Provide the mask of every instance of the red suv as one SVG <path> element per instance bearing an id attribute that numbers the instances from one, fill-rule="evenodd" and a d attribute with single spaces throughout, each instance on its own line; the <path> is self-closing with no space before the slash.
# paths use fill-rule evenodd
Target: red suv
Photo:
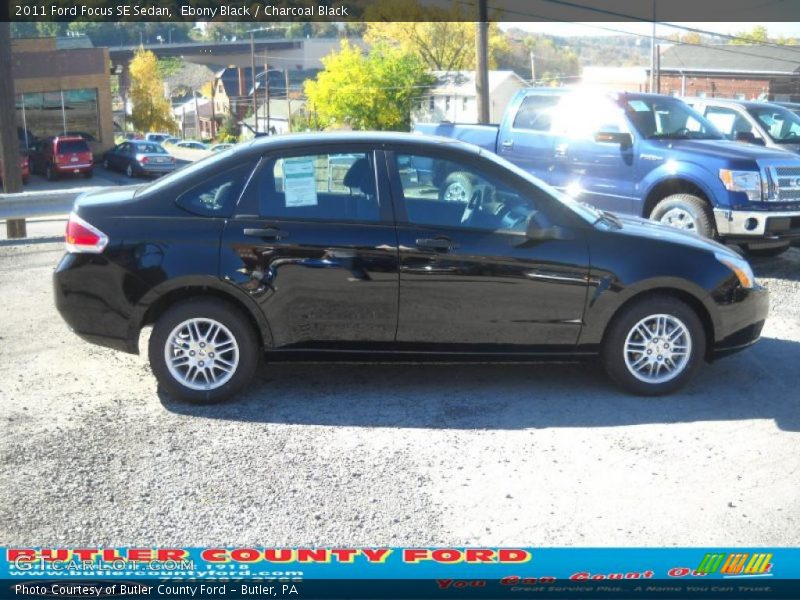
<path id="1" fill-rule="evenodd" d="M 87 178 L 93 177 L 93 154 L 88 144 L 84 138 L 77 136 L 57 136 L 38 141 L 31 156 L 32 166 L 32 171 L 43 174 L 49 180 L 54 180 L 63 174 L 76 174 L 80 173 Z"/>
<path id="2" fill-rule="evenodd" d="M 22 180 L 23 184 L 27 184 L 30 175 L 29 160 L 28 156 L 24 154 L 20 154 L 20 167 L 22 176 Z M 2 181 L 4 176 L 4 168 L 3 163 L 1 158 L 0 161 L 0 181 Z"/>

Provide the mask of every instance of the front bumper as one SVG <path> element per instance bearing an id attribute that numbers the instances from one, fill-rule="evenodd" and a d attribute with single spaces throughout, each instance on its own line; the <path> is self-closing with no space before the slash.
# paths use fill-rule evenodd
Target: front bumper
<path id="1" fill-rule="evenodd" d="M 722 237 L 727 239 L 736 238 L 744 240 L 757 240 L 770 241 L 789 240 L 795 238 L 800 238 L 800 209 L 787 211 L 754 211 L 721 209 L 717 208 L 713 210 L 715 219 L 717 232 Z"/>
<path id="2" fill-rule="evenodd" d="M 719 358 L 742 350 L 755 343 L 759 339 L 769 311 L 769 291 L 757 284 L 754 288 L 748 289 L 737 288 L 722 302 L 716 302 L 720 313 L 716 338 L 711 354 L 713 358 Z"/>

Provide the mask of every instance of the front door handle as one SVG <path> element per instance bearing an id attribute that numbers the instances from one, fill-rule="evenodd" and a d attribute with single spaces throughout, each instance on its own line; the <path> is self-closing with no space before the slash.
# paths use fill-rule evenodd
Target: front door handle
<path id="1" fill-rule="evenodd" d="M 435 238 L 422 238 L 416 239 L 416 247 L 423 249 L 430 249 L 445 252 L 458 248 L 460 246 L 446 237 L 439 237 Z"/>
<path id="2" fill-rule="evenodd" d="M 567 156 L 568 144 L 564 143 L 556 145 L 554 153 L 555 157 L 563 157 Z"/>
<path id="3" fill-rule="evenodd" d="M 503 141 L 502 140 L 501 146 L 504 148 L 509 149 L 513 148 L 514 144 L 514 140 L 512 139 L 507 139 Z"/>
<path id="4" fill-rule="evenodd" d="M 256 237 L 267 239 L 272 239 L 279 240 L 288 236 L 288 233 L 275 227 L 267 227 L 265 228 L 245 228 L 243 232 L 245 236 Z"/>

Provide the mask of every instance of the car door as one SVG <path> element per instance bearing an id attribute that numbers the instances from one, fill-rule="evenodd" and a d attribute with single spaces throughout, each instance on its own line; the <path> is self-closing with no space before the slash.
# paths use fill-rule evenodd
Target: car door
<path id="1" fill-rule="evenodd" d="M 527 221 L 556 223 L 564 216 L 557 210 L 559 202 L 530 183 L 484 158 L 443 150 L 426 152 L 399 148 L 387 154 L 387 163 L 392 179 L 392 190 L 396 203 L 400 257 L 400 304 L 397 337 L 398 344 L 448 351 L 557 352 L 572 348 L 578 339 L 587 295 L 588 257 L 587 243 L 577 234 L 569 239 L 530 240 L 526 235 Z M 412 166 L 426 159 L 438 162 L 436 171 L 451 173 L 438 184 Z M 446 182 L 458 179 L 468 190 L 469 202 L 459 201 L 446 192 Z"/>
<path id="2" fill-rule="evenodd" d="M 638 202 L 636 190 L 638 179 L 636 168 L 634 140 L 625 120 L 621 109 L 605 98 L 587 97 L 573 95 L 564 99 L 553 126 L 556 136 L 552 177 L 550 183 L 576 199 L 607 210 L 624 213 L 635 213 Z M 607 141 L 597 137 L 597 133 L 629 134 L 630 143 Z"/>
<path id="3" fill-rule="evenodd" d="M 337 349 L 362 349 L 393 342 L 396 333 L 398 296 L 398 255 L 396 231 L 382 153 L 373 147 L 353 145 L 279 152 L 264 156 L 224 233 L 222 244 L 221 276 L 243 290 L 259 304 L 270 325 L 275 348 L 325 348 L 333 344 Z"/>
<path id="4" fill-rule="evenodd" d="M 113 149 L 109 156 L 109 162 L 112 169 L 120 169 L 125 167 L 127 163 L 127 157 L 131 144 L 127 142 L 124 142 Z"/>
<path id="5" fill-rule="evenodd" d="M 499 155 L 549 184 L 553 165 L 554 137 L 551 130 L 554 114 L 561 99 L 561 95 L 547 92 L 529 94 L 523 98 L 512 121 L 503 124 L 498 133 L 497 151 Z"/>

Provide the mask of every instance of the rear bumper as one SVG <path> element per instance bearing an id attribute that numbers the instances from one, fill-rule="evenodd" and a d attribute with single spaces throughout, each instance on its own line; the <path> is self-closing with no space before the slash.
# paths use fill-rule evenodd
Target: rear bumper
<path id="1" fill-rule="evenodd" d="M 751 240 L 772 241 L 789 240 L 795 238 L 800 238 L 800 209 L 788 211 L 753 211 L 718 209 L 714 209 L 714 214 L 717 232 L 720 236 L 729 240 L 746 241 Z"/>
<path id="2" fill-rule="evenodd" d="M 77 163 L 73 164 L 58 164 L 54 165 L 56 171 L 60 173 L 67 173 L 82 172 L 91 171 L 93 167 L 93 163 Z"/>
<path id="3" fill-rule="evenodd" d="M 769 311 L 769 299 L 767 290 L 759 285 L 752 289 L 735 289 L 734 296 L 726 304 L 719 306 L 719 325 L 715 342 L 711 354 L 712 358 L 719 358 L 743 350 L 758 341 Z"/>

